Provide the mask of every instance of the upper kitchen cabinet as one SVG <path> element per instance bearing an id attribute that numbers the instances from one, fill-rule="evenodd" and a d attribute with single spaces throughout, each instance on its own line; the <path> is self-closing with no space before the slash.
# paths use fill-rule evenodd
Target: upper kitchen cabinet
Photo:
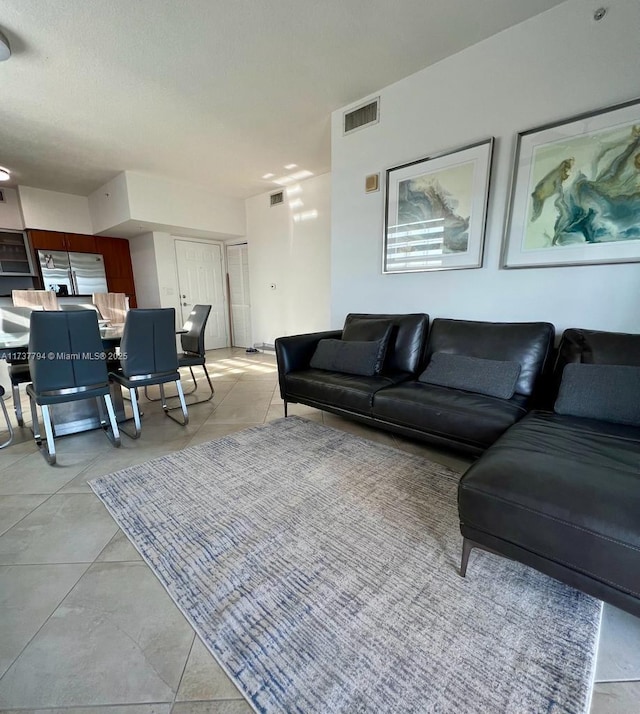
<path id="1" fill-rule="evenodd" d="M 38 230 L 29 230 L 27 231 L 31 245 L 34 251 L 41 250 L 52 250 L 59 251 L 67 250 L 65 238 L 66 234 L 52 231 Z"/>
<path id="2" fill-rule="evenodd" d="M 65 234 L 67 245 L 66 249 L 70 252 L 95 253 L 100 251 L 96 244 L 96 240 L 95 236 L 66 233 Z"/>
<path id="3" fill-rule="evenodd" d="M 96 248 L 96 240 L 94 236 L 41 230 L 29 230 L 28 233 L 31 244 L 34 250 L 48 250 L 91 253 L 99 252 Z"/>

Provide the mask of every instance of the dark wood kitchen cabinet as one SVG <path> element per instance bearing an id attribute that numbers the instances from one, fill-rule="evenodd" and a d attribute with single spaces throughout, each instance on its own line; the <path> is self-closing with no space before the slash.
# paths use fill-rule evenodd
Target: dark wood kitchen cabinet
<path id="1" fill-rule="evenodd" d="M 104 237 L 96 237 L 97 252 L 103 254 L 109 292 L 123 292 L 129 297 L 130 307 L 136 307 L 135 287 L 128 239 Z"/>
<path id="2" fill-rule="evenodd" d="M 36 230 L 28 230 L 27 233 L 32 247 L 34 251 L 41 250 L 67 250 L 66 246 L 65 235 L 67 234 L 52 231 Z"/>
<path id="3" fill-rule="evenodd" d="M 96 240 L 95 236 L 42 230 L 28 230 L 27 232 L 34 251 L 41 250 L 59 250 L 63 251 L 92 253 L 99 252 L 96 248 Z"/>
<path id="4" fill-rule="evenodd" d="M 65 233 L 67 245 L 67 250 L 70 252 L 76 252 L 93 253 L 100 252 L 97 246 L 97 241 L 95 236 Z"/>

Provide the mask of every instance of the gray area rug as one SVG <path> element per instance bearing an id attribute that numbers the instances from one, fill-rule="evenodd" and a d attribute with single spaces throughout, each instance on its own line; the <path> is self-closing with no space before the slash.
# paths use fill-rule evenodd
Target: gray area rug
<path id="1" fill-rule="evenodd" d="M 425 460 L 295 416 L 174 453 L 94 480 L 91 485 L 197 631 L 204 642 L 257 712 L 343 713 L 434 712 L 465 714 L 583 713 L 588 710 L 601 603 L 517 563 L 475 550 L 465 580 L 457 574 L 461 547 L 456 505 L 457 473 Z"/>

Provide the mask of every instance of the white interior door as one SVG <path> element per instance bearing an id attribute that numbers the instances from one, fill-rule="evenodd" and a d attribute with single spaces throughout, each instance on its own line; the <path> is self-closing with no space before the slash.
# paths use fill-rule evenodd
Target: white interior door
<path id="1" fill-rule="evenodd" d="M 205 349 L 223 348 L 228 345 L 227 335 L 222 245 L 215 243 L 200 242 L 180 239 L 175 241 L 179 288 L 183 324 L 195 304 L 204 304 L 212 306 L 205 333 Z"/>
<path id="2" fill-rule="evenodd" d="M 249 284 L 248 257 L 248 244 L 227 245 L 227 268 L 229 279 L 229 293 L 231 321 L 232 344 L 236 347 L 251 347 L 251 314 Z"/>

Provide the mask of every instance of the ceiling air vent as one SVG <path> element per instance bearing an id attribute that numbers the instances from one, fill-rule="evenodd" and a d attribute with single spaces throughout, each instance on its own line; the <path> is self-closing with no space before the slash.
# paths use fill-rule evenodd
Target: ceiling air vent
<path id="1" fill-rule="evenodd" d="M 379 96 L 376 99 L 344 114 L 344 135 L 379 121 Z"/>
<path id="2" fill-rule="evenodd" d="M 284 192 L 280 191 L 270 195 L 270 206 L 272 207 L 276 205 L 284 203 Z"/>

